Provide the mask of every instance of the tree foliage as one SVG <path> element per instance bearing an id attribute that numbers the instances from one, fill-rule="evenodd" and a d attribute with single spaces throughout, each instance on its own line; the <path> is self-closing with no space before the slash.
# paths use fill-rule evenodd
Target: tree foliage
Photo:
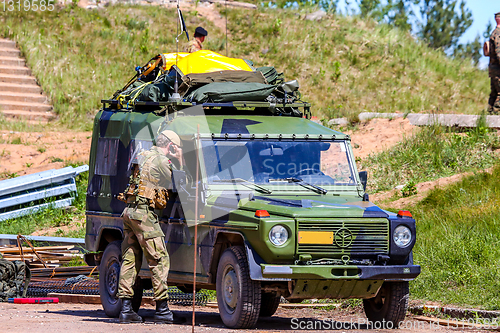
<path id="1" fill-rule="evenodd" d="M 452 0 L 420 0 L 420 8 L 421 20 L 418 25 L 419 27 L 418 35 L 432 47 L 438 49 L 449 50 L 457 47 L 459 39 L 473 23 L 472 14 L 470 10 L 465 5 L 464 1 Z"/>

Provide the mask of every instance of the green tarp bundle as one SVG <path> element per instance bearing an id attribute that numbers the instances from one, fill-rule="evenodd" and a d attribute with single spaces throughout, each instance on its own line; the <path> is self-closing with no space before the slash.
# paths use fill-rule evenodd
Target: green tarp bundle
<path id="1" fill-rule="evenodd" d="M 214 83 L 211 83 L 195 90 L 186 99 L 191 102 L 202 103 L 210 101 L 213 102 L 247 101 L 263 101 L 275 90 L 276 86 L 261 83 L 233 82 L 218 82 Z"/>
<path id="2" fill-rule="evenodd" d="M 194 73 L 186 75 L 182 77 L 182 83 L 179 87 L 179 93 L 183 95 L 188 92 L 207 84 L 218 82 L 242 82 L 259 83 L 264 84 L 268 83 L 261 72 L 252 72 L 240 70 L 228 70 L 224 71 L 221 71 L 205 73 Z"/>

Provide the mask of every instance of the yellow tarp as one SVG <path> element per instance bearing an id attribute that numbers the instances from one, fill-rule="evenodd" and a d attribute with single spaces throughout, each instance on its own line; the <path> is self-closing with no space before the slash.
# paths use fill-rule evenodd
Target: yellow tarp
<path id="1" fill-rule="evenodd" d="M 178 53 L 177 66 L 182 72 L 185 75 L 193 73 L 206 73 L 227 70 L 237 70 L 252 71 L 249 65 L 242 59 L 226 57 L 212 51 L 206 50 L 201 50 L 193 53 Z M 164 61 L 164 69 L 169 70 L 172 66 L 176 64 L 176 53 L 162 54 Z"/>

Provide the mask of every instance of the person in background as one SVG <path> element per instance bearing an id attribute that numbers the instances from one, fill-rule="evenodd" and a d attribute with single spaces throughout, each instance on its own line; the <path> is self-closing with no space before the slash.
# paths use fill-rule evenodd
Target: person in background
<path id="1" fill-rule="evenodd" d="M 188 47 L 187 52 L 191 53 L 196 52 L 203 49 L 203 45 L 202 44 L 208 34 L 206 30 L 205 29 L 201 27 L 197 27 L 195 30 L 194 37 L 189 43 Z"/>
<path id="2" fill-rule="evenodd" d="M 498 115 L 500 110 L 500 12 L 495 14 L 495 20 L 497 25 L 495 29 L 492 33 L 489 40 L 489 55 L 490 59 L 489 66 L 489 75 L 491 82 L 491 91 L 488 103 L 488 110 L 489 114 L 494 115 L 492 114 Z"/>

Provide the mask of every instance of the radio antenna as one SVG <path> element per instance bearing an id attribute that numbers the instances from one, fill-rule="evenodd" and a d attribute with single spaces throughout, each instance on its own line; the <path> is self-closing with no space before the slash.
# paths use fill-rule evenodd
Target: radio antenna
<path id="1" fill-rule="evenodd" d="M 177 30 L 176 33 L 177 34 L 175 39 L 176 41 L 176 51 L 175 68 L 176 72 L 175 74 L 174 93 L 169 97 L 169 101 L 180 101 L 181 99 L 180 95 L 178 92 L 178 76 L 177 67 L 178 69 L 179 37 L 183 34 L 181 33 L 185 32 L 188 40 L 189 42 L 189 36 L 186 29 L 181 11 L 180 10 L 180 0 L 177 0 L 177 9 L 178 21 L 176 27 Z M 179 34 L 179 31 L 179 25 L 181 25 L 181 30 Z"/>

